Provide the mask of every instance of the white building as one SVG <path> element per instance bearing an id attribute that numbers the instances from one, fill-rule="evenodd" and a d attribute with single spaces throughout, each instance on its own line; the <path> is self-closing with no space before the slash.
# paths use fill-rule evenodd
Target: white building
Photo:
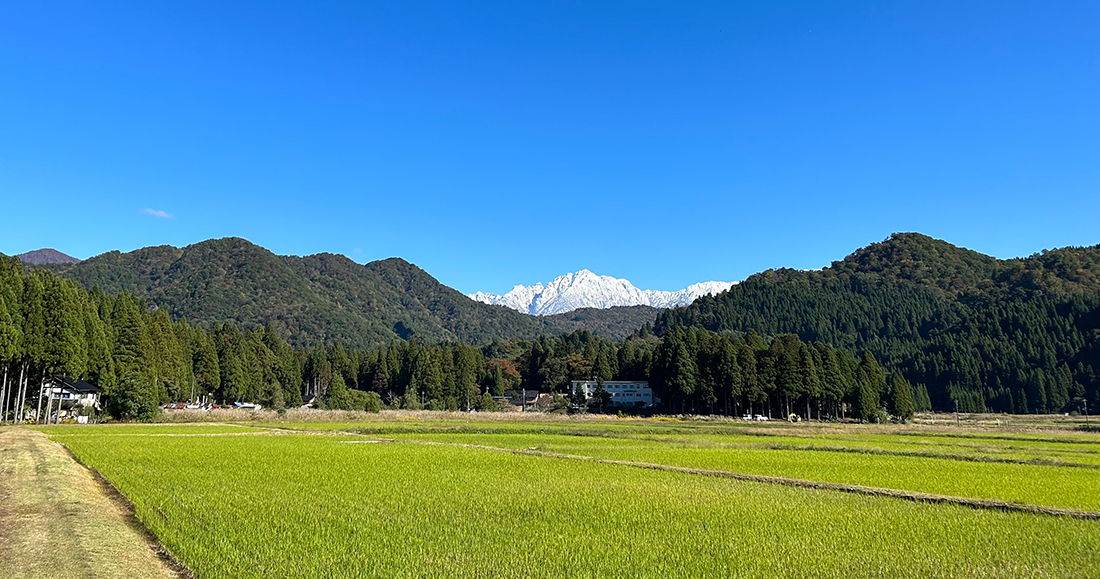
<path id="1" fill-rule="evenodd" d="M 660 399 L 655 397 L 652 390 L 646 381 L 603 381 L 603 389 L 611 395 L 611 406 L 651 407 L 660 403 Z M 572 384 L 572 391 L 576 392 L 578 388 L 582 388 L 587 397 L 591 398 L 599 386 L 596 380 L 574 380 Z"/>
<path id="2" fill-rule="evenodd" d="M 87 408 L 94 412 L 100 410 L 99 394 L 103 391 L 98 387 L 81 380 L 74 379 L 63 376 L 54 376 L 45 382 L 41 395 L 42 400 L 46 405 L 43 411 L 45 422 L 59 422 L 62 418 L 72 417 L 79 408 Z"/>

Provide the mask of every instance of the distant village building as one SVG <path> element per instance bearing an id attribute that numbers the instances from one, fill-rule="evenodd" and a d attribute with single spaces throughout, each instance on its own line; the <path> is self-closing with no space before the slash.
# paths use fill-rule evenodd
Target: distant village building
<path id="1" fill-rule="evenodd" d="M 494 401 L 501 403 L 506 403 L 511 406 L 517 407 L 517 409 L 521 411 L 536 403 L 540 395 L 539 390 L 528 389 L 510 391 L 507 396 L 493 397 Z"/>
<path id="2" fill-rule="evenodd" d="M 611 395 L 611 405 L 629 407 L 651 407 L 660 403 L 660 399 L 655 397 L 647 381 L 603 381 L 603 389 Z M 574 380 L 572 384 L 572 391 L 576 392 L 578 388 L 583 389 L 587 397 L 591 398 L 600 386 L 596 380 Z"/>
<path id="3" fill-rule="evenodd" d="M 302 401 L 301 408 L 306 409 L 310 408 L 314 408 L 317 400 L 317 395 L 310 393 L 302 395 Z"/>
<path id="4" fill-rule="evenodd" d="M 43 397 L 46 404 L 45 413 L 45 420 L 59 422 L 62 418 L 72 418 L 79 409 L 86 409 L 90 412 L 100 411 L 99 396 L 102 390 L 98 387 L 84 381 L 63 376 L 55 376 L 47 380 L 43 393 Z M 79 422 L 86 422 L 88 416 L 77 417 Z"/>

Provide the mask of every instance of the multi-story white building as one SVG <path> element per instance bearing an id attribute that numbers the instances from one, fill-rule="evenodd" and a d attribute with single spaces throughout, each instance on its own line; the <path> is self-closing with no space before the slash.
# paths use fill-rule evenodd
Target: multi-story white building
<path id="1" fill-rule="evenodd" d="M 652 390 L 646 381 L 603 381 L 603 387 L 611 396 L 611 406 L 651 407 L 661 402 L 654 396 Z M 591 398 L 594 394 L 598 387 L 598 382 L 594 380 L 574 380 L 572 384 L 572 391 L 576 392 L 578 388 L 582 388 L 587 396 Z"/>

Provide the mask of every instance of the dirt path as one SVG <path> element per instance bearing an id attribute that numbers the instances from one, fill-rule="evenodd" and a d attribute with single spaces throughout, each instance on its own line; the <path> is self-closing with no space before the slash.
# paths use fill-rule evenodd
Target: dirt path
<path id="1" fill-rule="evenodd" d="M 175 570 L 158 556 L 157 547 L 146 535 L 131 514 L 124 506 L 108 497 L 103 486 L 61 446 L 40 432 L 19 428 L 0 429 L 0 577 L 7 579 L 40 578 L 63 579 L 73 578 L 92 579 L 135 578 L 173 579 L 187 574 L 182 570 Z"/>

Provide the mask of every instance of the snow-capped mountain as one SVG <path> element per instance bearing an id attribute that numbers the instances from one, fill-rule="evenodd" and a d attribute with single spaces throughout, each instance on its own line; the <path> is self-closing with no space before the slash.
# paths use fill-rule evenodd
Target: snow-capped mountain
<path id="1" fill-rule="evenodd" d="M 567 312 L 582 308 L 598 308 L 603 309 L 618 306 L 646 305 L 661 308 L 670 308 L 688 305 L 700 296 L 719 293 L 728 289 L 737 282 L 710 281 L 694 284 L 678 291 L 642 290 L 637 288 L 627 280 L 598 275 L 584 269 L 574 273 L 563 275 L 544 285 L 540 283 L 530 286 L 517 285 L 510 291 L 503 295 L 480 292 L 469 294 L 470 299 L 488 304 L 503 305 L 524 313 L 535 315 L 549 315 Z"/>

